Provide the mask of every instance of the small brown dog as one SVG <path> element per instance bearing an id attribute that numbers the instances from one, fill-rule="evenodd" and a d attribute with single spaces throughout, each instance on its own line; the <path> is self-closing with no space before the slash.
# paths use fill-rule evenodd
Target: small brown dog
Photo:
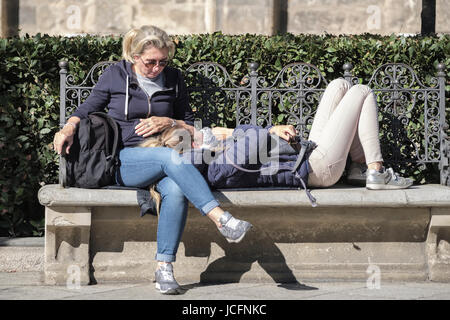
<path id="1" fill-rule="evenodd" d="M 172 148 L 179 151 L 180 153 L 189 149 L 193 147 L 193 140 L 190 135 L 189 131 L 180 125 L 176 125 L 163 131 L 147 138 L 137 146 L 140 147 L 167 147 Z M 151 196 L 154 200 L 156 204 L 157 212 L 158 218 L 159 216 L 160 207 L 161 201 L 161 195 L 156 190 L 156 184 L 151 185 L 149 190 Z"/>

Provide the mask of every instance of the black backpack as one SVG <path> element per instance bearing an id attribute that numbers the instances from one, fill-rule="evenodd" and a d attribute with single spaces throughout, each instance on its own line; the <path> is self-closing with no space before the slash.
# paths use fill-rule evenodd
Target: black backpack
<path id="1" fill-rule="evenodd" d="M 97 188 L 115 184 L 115 174 L 119 164 L 119 131 L 118 126 L 114 119 L 102 112 L 95 112 L 90 114 L 87 118 L 81 120 L 76 131 L 73 142 L 69 152 L 61 157 L 61 163 L 62 183 L 64 187 Z"/>

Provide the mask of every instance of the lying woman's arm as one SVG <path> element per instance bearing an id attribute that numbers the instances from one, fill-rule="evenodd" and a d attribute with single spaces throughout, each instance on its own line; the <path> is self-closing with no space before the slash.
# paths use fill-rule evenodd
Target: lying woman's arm
<path id="1" fill-rule="evenodd" d="M 222 127 L 215 127 L 211 129 L 212 132 L 216 138 L 216 139 L 220 140 L 224 140 L 231 136 L 234 130 L 234 129 Z"/>
<path id="2" fill-rule="evenodd" d="M 289 141 L 298 133 L 293 125 L 276 125 L 270 128 L 269 132 L 270 134 L 274 134 L 287 141 Z"/>
<path id="3" fill-rule="evenodd" d="M 269 131 L 270 134 L 274 134 L 287 141 L 289 141 L 292 137 L 296 135 L 297 133 L 293 125 L 276 125 L 272 127 L 271 127 Z M 223 127 L 216 127 L 211 129 L 213 134 L 215 135 L 218 140 L 223 140 L 229 137 L 233 134 L 234 129 L 227 128 Z"/>

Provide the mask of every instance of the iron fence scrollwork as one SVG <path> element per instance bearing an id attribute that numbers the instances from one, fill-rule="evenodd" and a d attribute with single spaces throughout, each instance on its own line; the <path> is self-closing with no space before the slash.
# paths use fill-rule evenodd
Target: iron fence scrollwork
<path id="1" fill-rule="evenodd" d="M 184 71 L 191 106 L 195 112 L 197 120 L 201 120 L 203 126 L 234 126 L 242 124 L 251 124 L 263 126 L 282 123 L 294 125 L 303 137 L 307 138 L 318 105 L 328 82 L 317 67 L 307 63 L 298 62 L 285 65 L 272 82 L 258 72 L 259 64 L 255 62 L 248 63 L 249 73 L 239 80 L 233 79 L 222 65 L 212 62 L 199 62 L 192 65 Z M 426 164 L 435 163 L 439 166 L 441 184 L 450 185 L 450 142 L 445 115 L 445 65 L 441 63 L 437 65 L 437 74 L 428 81 L 430 85 L 422 83 L 415 72 L 409 65 L 398 63 L 387 63 L 377 68 L 367 83 L 372 89 L 376 96 L 379 108 L 380 137 L 385 162 L 396 169 L 407 167 L 413 170 L 418 167 L 423 170 Z M 67 115 L 71 114 L 89 95 L 102 72 L 114 62 L 98 62 L 88 73 L 80 84 L 75 84 L 75 77 L 68 73 L 68 62 L 60 61 L 60 127 L 64 125 Z M 352 85 L 358 84 L 361 80 L 352 74 L 353 66 L 346 62 L 343 66 L 343 77 Z"/>

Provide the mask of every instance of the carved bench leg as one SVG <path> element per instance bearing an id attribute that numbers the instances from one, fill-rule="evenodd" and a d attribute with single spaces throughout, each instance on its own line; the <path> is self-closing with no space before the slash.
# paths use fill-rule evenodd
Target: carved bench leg
<path id="1" fill-rule="evenodd" d="M 45 221 L 46 225 L 45 236 L 45 261 L 44 265 L 45 279 L 46 284 L 76 286 L 89 284 L 89 274 L 90 270 L 89 253 L 89 248 L 91 221 L 91 209 L 84 207 L 46 207 L 45 212 Z"/>
<path id="2" fill-rule="evenodd" d="M 430 223 L 426 246 L 429 272 L 429 280 L 445 282 L 450 282 L 450 215 L 433 215 Z"/>

